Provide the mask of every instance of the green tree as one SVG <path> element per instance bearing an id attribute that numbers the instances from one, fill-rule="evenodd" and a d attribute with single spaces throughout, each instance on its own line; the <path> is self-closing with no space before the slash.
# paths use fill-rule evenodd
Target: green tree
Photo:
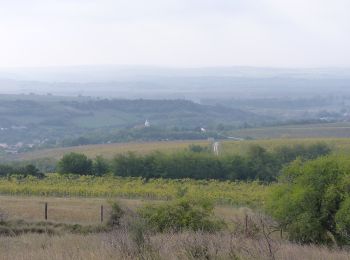
<path id="1" fill-rule="evenodd" d="M 86 155 L 72 152 L 63 156 L 63 157 L 58 163 L 58 172 L 62 174 L 70 174 L 87 175 L 91 175 L 92 173 L 92 167 L 93 163 L 91 159 L 88 159 Z"/>
<path id="2" fill-rule="evenodd" d="M 267 151 L 262 146 L 254 145 L 249 148 L 247 156 L 247 179 L 256 179 L 269 182 L 276 180 L 278 174 L 281 168 L 281 166 L 275 156 Z"/>
<path id="3" fill-rule="evenodd" d="M 43 178 L 45 175 L 38 170 L 33 164 L 28 164 L 28 165 L 21 167 L 14 171 L 18 174 L 22 175 L 26 177 L 27 176 L 34 176 L 39 178 Z"/>
<path id="4" fill-rule="evenodd" d="M 267 209 L 271 214 L 275 218 L 280 222 L 281 226 L 288 232 L 290 239 L 303 243 L 333 243 L 336 241 L 342 243 L 349 243 L 350 223 L 349 213 L 350 205 L 349 199 L 350 193 L 350 182 L 349 178 L 350 170 L 350 163 L 349 158 L 329 156 L 331 157 L 322 157 L 312 161 L 304 162 L 301 159 L 297 160 L 285 169 L 279 181 L 279 185 L 274 189 L 267 204 Z"/>
<path id="5" fill-rule="evenodd" d="M 110 169 L 110 165 L 109 165 L 108 161 L 101 156 L 97 156 L 94 161 L 92 167 L 93 167 L 92 171 L 95 176 L 102 176 L 108 173 Z"/>

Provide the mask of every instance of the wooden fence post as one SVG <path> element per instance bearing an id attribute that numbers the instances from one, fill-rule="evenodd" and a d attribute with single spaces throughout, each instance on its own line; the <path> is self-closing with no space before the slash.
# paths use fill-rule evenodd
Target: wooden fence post
<path id="1" fill-rule="evenodd" d="M 45 202 L 45 210 L 44 217 L 45 215 L 45 220 L 47 220 L 48 216 L 48 204 L 49 203 Z"/>
<path id="2" fill-rule="evenodd" d="M 247 236 L 248 232 L 248 216 L 246 213 L 245 218 L 245 233 Z"/>
<path id="3" fill-rule="evenodd" d="M 100 212 L 100 219 L 102 224 L 103 222 L 104 214 L 103 216 L 104 212 L 103 205 L 101 205 Z"/>

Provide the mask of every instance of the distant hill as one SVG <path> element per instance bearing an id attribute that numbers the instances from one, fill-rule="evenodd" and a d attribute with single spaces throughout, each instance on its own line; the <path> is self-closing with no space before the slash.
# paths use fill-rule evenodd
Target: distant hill
<path id="1" fill-rule="evenodd" d="M 243 67 L 178 68 L 157 67 L 145 66 L 76 66 L 70 67 L 26 68 L 18 69 L 0 70 L 0 87 L 1 93 L 27 93 L 34 92 L 38 94 L 51 93 L 57 95 L 78 95 L 123 98 L 138 98 L 161 99 L 166 98 L 170 99 L 183 98 L 195 100 L 211 97 L 229 97 L 233 98 L 240 97 L 277 97 L 289 95 L 305 96 L 332 93 L 349 93 L 350 79 L 350 69 L 331 68 L 309 69 L 287 69 Z"/>
<path id="2" fill-rule="evenodd" d="M 272 120 L 268 117 L 257 116 L 253 113 L 234 108 L 198 104 L 187 100 L 154 100 L 138 99 L 134 100 L 114 99 L 68 98 L 64 97 L 31 95 L 11 96 L 0 96 L 0 143 L 38 143 L 42 142 L 54 144 L 65 139 L 77 138 L 92 133 L 96 139 L 107 141 L 105 135 L 112 136 L 117 130 L 127 130 L 116 141 L 127 141 L 135 139 L 129 134 L 136 126 L 143 125 L 146 119 L 150 122 L 152 129 L 148 131 L 148 138 L 156 138 L 157 134 L 162 138 L 168 138 L 162 131 L 176 131 L 176 139 L 181 138 L 181 131 L 196 131 L 202 127 L 215 130 L 219 124 L 232 125 L 240 125 L 249 123 L 256 124 L 265 120 Z M 142 135 L 141 131 L 134 133 L 138 136 Z"/>

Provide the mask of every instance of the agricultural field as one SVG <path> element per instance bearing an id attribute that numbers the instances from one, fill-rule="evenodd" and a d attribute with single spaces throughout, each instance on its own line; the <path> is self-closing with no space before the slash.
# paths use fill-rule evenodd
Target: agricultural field
<path id="1" fill-rule="evenodd" d="M 336 122 L 338 123 L 304 124 L 292 125 L 251 128 L 242 129 L 230 131 L 228 134 L 235 137 L 240 138 L 265 139 L 282 138 L 294 138 L 292 139 L 301 138 L 350 138 L 350 123 L 346 122 Z"/>
<path id="2" fill-rule="evenodd" d="M 255 182 L 248 183 L 244 182 L 225 182 L 213 180 L 208 181 L 204 180 L 196 180 L 186 179 L 178 180 L 156 179 L 151 179 L 147 181 L 141 178 L 123 177 L 94 177 L 84 176 L 72 179 L 54 174 L 52 174 L 41 180 L 34 178 L 29 178 L 22 180 L 18 180 L 14 178 L 0 179 L 0 190 L 1 194 L 14 195 L 66 197 L 89 197 L 93 198 L 98 197 L 109 198 L 118 197 L 132 199 L 171 200 L 181 195 L 186 195 L 190 197 L 199 198 L 206 197 L 213 200 L 218 204 L 237 205 L 245 205 L 256 206 L 261 205 L 264 201 L 270 185 L 262 185 Z"/>
<path id="3" fill-rule="evenodd" d="M 270 151 L 278 147 L 282 146 L 305 145 L 309 145 L 317 143 L 322 143 L 326 144 L 331 148 L 333 153 L 340 154 L 350 154 L 350 138 L 276 138 L 272 139 L 251 140 L 237 141 L 224 141 L 220 142 L 221 146 L 220 147 L 221 154 L 245 154 L 252 145 L 258 145 Z M 350 134 L 350 128 L 349 131 Z"/>
<path id="4" fill-rule="evenodd" d="M 211 146 L 212 142 L 204 140 L 199 141 L 193 140 L 188 140 L 184 141 L 164 141 L 154 142 L 132 143 L 117 143 L 109 144 L 89 145 L 73 147 L 59 148 L 40 150 L 29 152 L 19 154 L 11 157 L 12 160 L 18 160 L 27 161 L 45 158 L 57 160 L 67 153 L 74 152 L 82 153 L 91 158 L 101 155 L 106 158 L 110 159 L 119 154 L 130 152 L 134 152 L 138 154 L 147 154 L 156 151 L 168 153 L 179 151 L 186 149 L 189 145 L 194 144 L 204 146 Z M 277 138 L 273 139 L 249 140 L 237 141 L 223 140 L 219 142 L 219 155 L 232 154 L 239 154 L 244 155 L 252 145 L 260 145 L 268 150 L 272 150 L 277 147 L 285 145 L 290 146 L 298 144 L 302 144 L 306 145 L 320 142 L 329 145 L 333 152 L 337 153 L 350 154 L 350 138 Z"/>
<path id="5" fill-rule="evenodd" d="M 122 143 L 104 144 L 88 145 L 72 147 L 60 148 L 48 149 L 35 151 L 19 154 L 12 158 L 18 160 L 33 160 L 41 158 L 48 158 L 59 159 L 65 154 L 71 152 L 75 152 L 82 153 L 86 155 L 91 158 L 102 155 L 106 158 L 112 158 L 118 154 L 130 152 L 135 152 L 141 154 L 145 154 L 156 151 L 168 152 L 172 152 L 185 149 L 191 144 L 205 145 L 209 145 L 211 143 L 205 140 L 203 141 L 188 140 L 186 141 L 164 141 L 152 142 Z"/>

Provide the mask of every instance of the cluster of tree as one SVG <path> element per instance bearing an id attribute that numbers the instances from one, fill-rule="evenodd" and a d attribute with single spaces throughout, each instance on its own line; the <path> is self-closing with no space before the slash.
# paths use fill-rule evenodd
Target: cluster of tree
<path id="1" fill-rule="evenodd" d="M 279 180 L 279 185 L 276 186 L 268 202 L 268 212 L 280 223 L 281 227 L 285 229 L 290 239 L 302 243 L 350 244 L 350 162 L 348 158 L 342 157 L 329 156 L 316 159 L 316 160 L 304 162 L 297 160 L 285 168 Z"/>
<path id="2" fill-rule="evenodd" d="M 0 177 L 19 176 L 23 177 L 32 176 L 40 178 L 42 178 L 46 176 L 36 168 L 33 164 L 29 164 L 22 166 L 14 166 L 5 164 L 1 164 L 0 167 Z"/>
<path id="3" fill-rule="evenodd" d="M 276 179 L 284 165 L 294 160 L 299 157 L 305 160 L 313 159 L 330 153 L 330 149 L 326 144 L 319 143 L 308 146 L 301 145 L 290 147 L 281 147 L 272 152 L 268 151 L 262 147 L 258 146 L 252 146 L 246 155 L 222 156 L 217 157 L 210 153 L 203 147 L 204 152 L 193 145 L 189 150 L 172 154 L 166 154 L 158 152 L 145 155 L 137 155 L 132 153 L 119 155 L 114 158 L 112 165 L 112 171 L 114 175 L 150 178 L 170 178 L 175 179 L 182 178 L 205 179 L 234 180 L 258 180 L 270 182 Z"/>
<path id="4" fill-rule="evenodd" d="M 203 179 L 234 180 L 259 180 L 268 182 L 276 180 L 283 166 L 299 157 L 305 160 L 313 159 L 323 155 L 329 154 L 331 151 L 327 145 L 320 143 L 307 146 L 299 145 L 290 147 L 284 146 L 278 148 L 271 152 L 260 146 L 251 146 L 246 155 L 221 156 L 215 156 L 208 147 L 192 145 L 187 150 L 171 154 L 156 152 L 144 155 L 138 155 L 134 153 L 121 154 L 116 156 L 111 162 L 98 155 L 94 160 L 90 159 L 84 154 L 74 153 L 66 154 L 58 163 L 58 172 L 64 174 L 92 175 L 101 176 L 111 172 L 116 176 L 152 178 L 165 178 L 178 179 L 182 178 Z"/>
<path id="5" fill-rule="evenodd" d="M 110 168 L 109 163 L 101 156 L 97 156 L 94 160 L 90 159 L 84 154 L 76 153 L 75 152 L 64 155 L 63 157 L 58 163 L 57 168 L 59 173 L 64 174 L 90 175 L 100 176 L 104 175 L 108 173 Z"/>

